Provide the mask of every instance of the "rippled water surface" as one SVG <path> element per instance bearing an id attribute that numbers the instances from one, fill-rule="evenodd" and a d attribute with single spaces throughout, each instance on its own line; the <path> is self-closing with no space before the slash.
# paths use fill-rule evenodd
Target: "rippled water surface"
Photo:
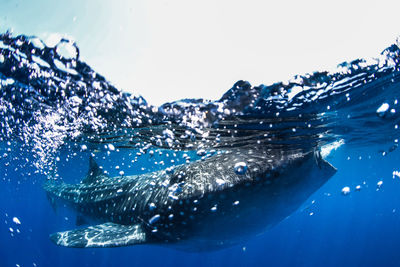
<path id="1" fill-rule="evenodd" d="M 238 81 L 218 100 L 184 99 L 154 107 L 143 98 L 121 91 L 79 59 L 79 47 L 71 40 L 61 38 L 56 46 L 48 46 L 36 37 L 0 34 L 0 169 L 1 177 L 0 234 L 1 238 L 0 261 L 7 266 L 122 266 L 188 265 L 289 266 L 399 266 L 399 196 L 400 184 L 398 142 L 400 71 L 400 49 L 398 44 L 391 45 L 373 59 L 360 59 L 339 64 L 334 72 L 318 72 L 294 77 L 290 80 L 269 85 L 252 86 L 248 81 Z M 255 148 L 261 148 L 292 153 L 321 152 L 339 171 L 290 217 L 268 231 L 232 247 L 213 252 L 189 253 L 151 245 L 110 249 L 92 249 L 82 250 L 57 247 L 48 238 L 49 234 L 65 229 L 75 229 L 75 215 L 66 211 L 53 211 L 41 186 L 48 178 L 77 184 L 87 172 L 89 158 L 93 157 L 112 176 L 143 174 L 160 170 L 172 171 L 180 165 L 207 160 L 228 151 L 249 151 Z M 246 173 L 247 165 L 243 163 L 232 164 L 236 173 Z"/>

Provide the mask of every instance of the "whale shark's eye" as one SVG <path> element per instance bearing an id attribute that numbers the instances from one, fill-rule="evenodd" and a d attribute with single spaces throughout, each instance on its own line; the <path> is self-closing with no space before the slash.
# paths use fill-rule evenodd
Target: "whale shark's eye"
<path id="1" fill-rule="evenodd" d="M 239 162 L 235 164 L 234 169 L 235 173 L 240 175 L 244 175 L 246 173 L 248 168 L 246 163 L 244 162 Z"/>

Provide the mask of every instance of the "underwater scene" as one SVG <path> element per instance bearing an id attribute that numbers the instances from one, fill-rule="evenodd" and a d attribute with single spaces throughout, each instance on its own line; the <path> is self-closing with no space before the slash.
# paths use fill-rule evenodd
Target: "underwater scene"
<path id="1" fill-rule="evenodd" d="M 45 0 L 35 2 L 3 0 L 0 7 L 0 266 L 89 266 L 103 267 L 140 266 L 400 266 L 400 151 L 399 147 L 400 131 L 400 41 L 392 31 L 397 28 L 395 1 L 383 0 L 378 4 L 349 1 L 321 4 L 311 1 L 257 4 L 253 1 L 213 1 L 198 3 L 163 0 L 154 2 L 136 1 L 71 1 L 63 4 Z M 354 45 L 356 38 L 361 43 L 358 54 L 353 50 L 338 57 L 333 68 L 310 64 L 315 56 L 328 65 L 329 56 L 336 59 L 335 47 Z M 301 71 L 299 67 L 316 66 L 317 71 L 295 75 L 285 81 L 278 73 L 290 76 Z M 367 46 L 375 48 L 372 57 L 364 56 Z M 384 31 L 393 37 L 385 46 Z M 366 43 L 363 34 L 378 41 Z"/>
<path id="2" fill-rule="evenodd" d="M 131 95 L 115 87 L 80 58 L 79 48 L 74 41 L 61 37 L 54 46 L 49 46 L 34 36 L 16 35 L 6 32 L 0 36 L 0 155 L 1 169 L 0 205 L 1 266 L 399 266 L 400 178 L 398 140 L 399 106 L 397 91 L 400 87 L 400 49 L 398 43 L 389 46 L 372 59 L 359 59 L 339 64 L 335 71 L 299 75 L 288 81 L 256 86 L 246 81 L 238 81 L 217 100 L 185 99 L 154 106 L 141 97 Z"/>

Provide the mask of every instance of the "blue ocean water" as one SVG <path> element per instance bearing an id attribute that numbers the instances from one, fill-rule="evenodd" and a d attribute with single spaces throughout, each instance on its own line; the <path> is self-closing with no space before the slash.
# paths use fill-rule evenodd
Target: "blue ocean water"
<path id="1" fill-rule="evenodd" d="M 121 92 L 79 60 L 79 49 L 72 41 L 62 39 L 56 47 L 48 47 L 35 37 L 2 35 L 0 41 L 0 88 L 1 140 L 0 235 L 1 239 L 0 260 L 1 266 L 266 266 L 399 266 L 400 210 L 398 164 L 400 155 L 397 146 L 399 116 L 397 110 L 397 93 L 399 86 L 399 47 L 393 44 L 374 60 L 357 60 L 340 64 L 336 73 L 319 72 L 296 77 L 291 81 L 253 87 L 247 82 L 239 81 L 218 101 L 196 100 L 186 99 L 154 108 L 141 98 Z M 338 171 L 332 178 L 309 198 L 297 211 L 274 227 L 235 246 L 211 252 L 182 252 L 172 248 L 149 245 L 113 248 L 99 248 L 76 249 L 57 246 L 50 241 L 49 234 L 62 230 L 75 229 L 75 213 L 61 209 L 53 210 L 41 185 L 49 177 L 61 179 L 69 183 L 78 183 L 87 171 L 90 154 L 95 154 L 101 165 L 113 175 L 121 173 L 138 174 L 198 160 L 204 155 L 213 155 L 213 151 L 255 145 L 287 150 L 326 148 L 333 141 L 343 145 L 332 150 L 326 158 Z M 350 194 L 344 194 L 342 190 L 348 186 Z"/>

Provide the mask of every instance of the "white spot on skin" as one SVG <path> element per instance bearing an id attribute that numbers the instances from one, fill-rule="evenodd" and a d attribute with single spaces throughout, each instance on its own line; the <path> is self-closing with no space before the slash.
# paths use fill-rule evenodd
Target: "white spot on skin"
<path id="1" fill-rule="evenodd" d="M 225 180 L 217 178 L 216 181 L 216 183 L 220 186 L 224 185 L 226 182 Z"/>
<path id="2" fill-rule="evenodd" d="M 216 212 L 217 210 L 217 206 L 216 205 L 214 206 L 210 209 L 212 212 Z"/>
<path id="3" fill-rule="evenodd" d="M 153 224 L 157 222 L 160 218 L 160 216 L 161 215 L 157 214 L 155 215 L 151 218 L 149 220 L 149 224 Z"/>
<path id="4" fill-rule="evenodd" d="M 149 205 L 149 209 L 152 210 L 153 210 L 157 207 L 156 206 L 154 203 L 150 203 Z"/>

